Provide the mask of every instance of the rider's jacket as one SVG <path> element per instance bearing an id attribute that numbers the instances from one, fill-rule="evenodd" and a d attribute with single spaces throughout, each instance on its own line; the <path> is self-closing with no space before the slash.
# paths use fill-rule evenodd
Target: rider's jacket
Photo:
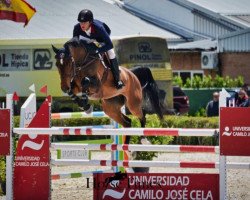
<path id="1" fill-rule="evenodd" d="M 104 23 L 98 20 L 95 20 L 95 18 L 91 24 L 90 31 L 90 32 L 83 31 L 80 26 L 80 23 L 76 24 L 74 27 L 73 33 L 73 37 L 78 37 L 82 36 L 87 38 L 94 39 L 98 42 L 104 44 L 98 49 L 98 53 L 102 53 L 107 51 L 113 48 L 113 45 L 109 35 L 110 35 L 111 32 L 108 26 Z"/>

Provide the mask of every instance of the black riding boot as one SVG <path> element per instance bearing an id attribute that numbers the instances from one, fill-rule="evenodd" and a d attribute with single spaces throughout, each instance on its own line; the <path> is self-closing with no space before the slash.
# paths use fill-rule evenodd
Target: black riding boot
<path id="1" fill-rule="evenodd" d="M 112 59 L 110 59 L 111 65 L 111 71 L 113 75 L 115 83 L 117 89 L 121 89 L 124 85 L 124 84 L 120 79 L 119 67 L 118 62 L 116 58 Z"/>

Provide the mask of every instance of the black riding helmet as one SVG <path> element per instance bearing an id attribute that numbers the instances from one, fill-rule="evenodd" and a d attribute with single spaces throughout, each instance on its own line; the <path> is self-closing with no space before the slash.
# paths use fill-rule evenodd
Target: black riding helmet
<path id="1" fill-rule="evenodd" d="M 80 12 L 78 15 L 78 21 L 81 22 L 85 22 L 89 21 L 92 22 L 93 20 L 93 15 L 92 11 L 88 10 L 89 9 L 85 9 L 81 11 Z"/>

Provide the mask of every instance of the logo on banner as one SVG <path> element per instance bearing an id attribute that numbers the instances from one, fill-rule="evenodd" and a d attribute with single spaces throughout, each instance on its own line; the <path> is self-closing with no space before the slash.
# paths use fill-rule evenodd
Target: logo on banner
<path id="1" fill-rule="evenodd" d="M 146 42 L 139 42 L 138 44 L 138 48 L 139 52 L 144 53 L 152 52 L 152 47 L 151 49 L 150 43 Z"/>
<path id="2" fill-rule="evenodd" d="M 122 199 L 125 193 L 126 189 L 124 187 L 123 191 L 120 192 L 116 190 L 120 185 L 120 181 L 121 181 L 127 178 L 127 174 L 119 172 L 117 172 L 113 177 L 109 177 L 105 179 L 105 183 L 109 185 L 106 186 L 109 186 L 114 189 L 110 189 L 110 188 L 105 190 L 103 194 L 103 200 L 106 196 L 109 197 L 107 196 L 117 199 Z"/>
<path id="3" fill-rule="evenodd" d="M 35 150 L 40 150 L 42 147 L 44 143 L 44 139 L 41 143 L 41 144 L 36 143 L 32 141 L 28 141 L 28 140 L 24 142 L 22 146 L 22 151 L 25 147 Z"/>
<path id="4" fill-rule="evenodd" d="M 223 131 L 222 136 L 227 136 L 242 137 L 250 137 L 250 127 L 246 126 L 235 126 L 231 127 L 232 132 L 231 130 L 230 132 L 230 129 L 227 125 L 224 129 L 224 133 Z"/>
<path id="5" fill-rule="evenodd" d="M 51 69 L 53 65 L 53 60 L 52 62 L 51 57 L 52 59 L 50 51 L 47 49 L 38 49 L 34 50 L 34 69 L 38 70 Z"/>
<path id="6" fill-rule="evenodd" d="M 42 140 L 42 141 L 39 145 L 39 143 L 32 142 L 34 141 L 26 140 L 23 144 L 21 149 L 24 150 L 25 147 L 35 150 L 37 150 L 37 151 L 41 149 L 44 143 L 44 140 Z M 36 139 L 37 137 L 37 135 L 29 135 L 27 136 L 31 139 Z"/>
<path id="7" fill-rule="evenodd" d="M 232 132 L 229 132 L 229 130 L 230 130 L 228 126 L 227 127 L 226 126 L 222 135 L 225 136 L 223 135 L 227 136 L 231 136 Z"/>

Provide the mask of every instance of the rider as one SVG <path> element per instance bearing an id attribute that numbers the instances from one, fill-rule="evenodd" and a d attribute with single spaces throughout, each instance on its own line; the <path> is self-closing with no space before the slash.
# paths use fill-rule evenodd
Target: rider
<path id="1" fill-rule="evenodd" d="M 102 44 L 103 45 L 97 49 L 96 53 L 100 53 L 107 52 L 111 65 L 111 71 L 113 75 L 115 83 L 117 89 L 121 89 L 124 85 L 122 81 L 120 79 L 119 67 L 117 59 L 114 51 L 112 42 L 109 36 L 111 32 L 108 26 L 104 23 L 100 21 L 93 18 L 93 12 L 87 9 L 83 9 L 78 15 L 78 19 L 79 23 L 74 26 L 73 35 L 73 37 L 79 37 L 79 39 L 83 38 L 87 38 L 96 40 L 97 42 Z"/>

